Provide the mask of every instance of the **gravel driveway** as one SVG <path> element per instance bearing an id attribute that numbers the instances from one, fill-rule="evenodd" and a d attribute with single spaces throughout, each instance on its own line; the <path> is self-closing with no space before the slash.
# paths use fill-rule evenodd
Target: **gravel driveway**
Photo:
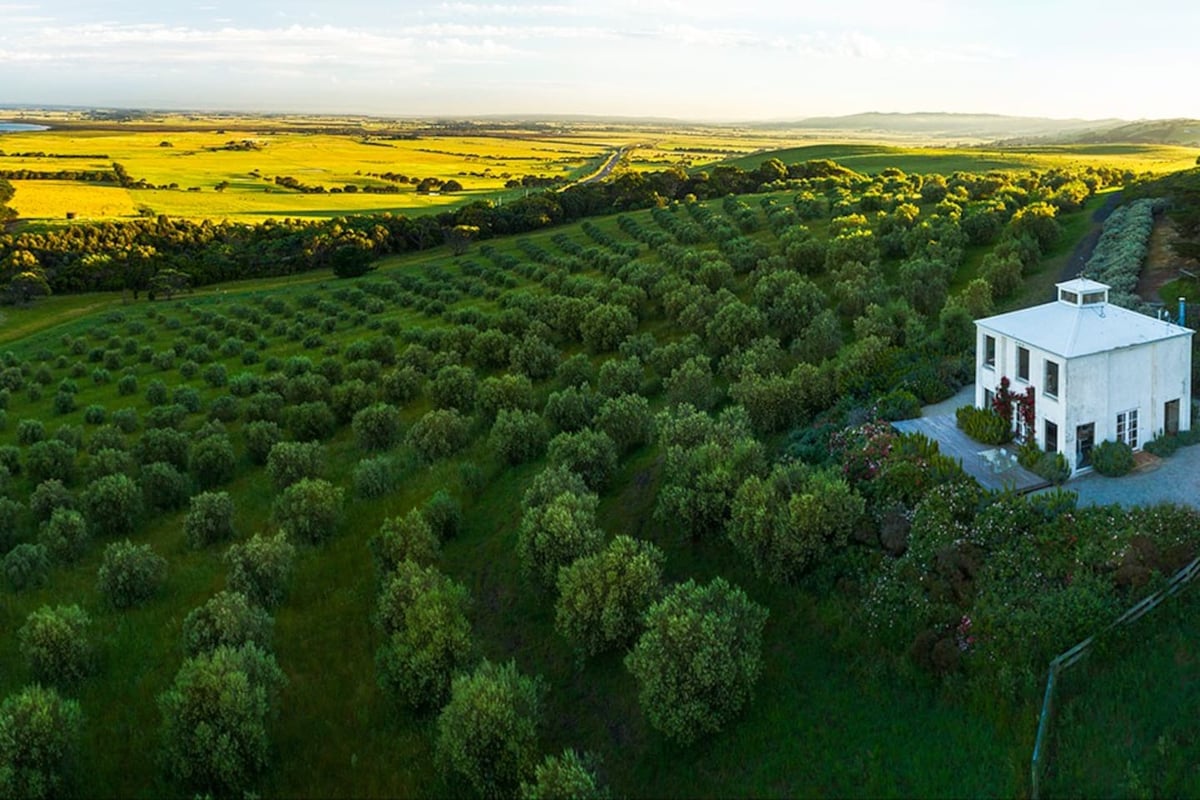
<path id="1" fill-rule="evenodd" d="M 1112 478 L 1092 473 L 1069 481 L 1062 487 L 1077 492 L 1080 505 L 1102 505 L 1115 503 L 1124 506 L 1146 505 L 1167 502 L 1200 507 L 1200 446 L 1182 447 L 1156 466 L 1118 478 Z"/>

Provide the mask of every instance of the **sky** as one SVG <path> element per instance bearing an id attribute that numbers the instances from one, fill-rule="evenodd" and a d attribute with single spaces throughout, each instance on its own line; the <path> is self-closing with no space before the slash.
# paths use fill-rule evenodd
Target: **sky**
<path id="1" fill-rule="evenodd" d="M 1003 0 L 727 0 L 561 0 L 557 2 L 467 2 L 338 0 L 273 2 L 211 0 L 0 2 L 0 103 L 142 108 L 462 117 L 496 114 L 582 114 L 729 121 L 783 120 L 864 112 L 944 111 L 1094 119 L 1200 117 L 1200 95 L 1191 83 L 1200 72 L 1200 3 L 1183 0 Z"/>

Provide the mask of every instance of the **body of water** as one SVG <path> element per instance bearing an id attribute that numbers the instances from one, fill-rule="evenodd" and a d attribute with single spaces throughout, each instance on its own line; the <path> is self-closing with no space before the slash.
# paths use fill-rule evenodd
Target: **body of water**
<path id="1" fill-rule="evenodd" d="M 8 122 L 0 120 L 0 133 L 11 132 L 29 132 L 49 130 L 48 126 L 32 124 Z"/>

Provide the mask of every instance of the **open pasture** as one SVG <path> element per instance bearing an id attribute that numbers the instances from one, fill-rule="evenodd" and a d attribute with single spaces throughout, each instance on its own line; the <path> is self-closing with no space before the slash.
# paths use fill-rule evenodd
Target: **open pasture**
<path id="1" fill-rule="evenodd" d="M 872 143 L 842 143 L 813 144 L 774 151 L 766 151 L 730 160 L 730 164 L 746 170 L 752 170 L 767 159 L 776 158 L 788 164 L 815 159 L 830 159 L 861 173 L 872 175 L 888 168 L 897 168 L 905 172 L 949 174 L 956 171 L 978 172 L 1060 168 L 1111 167 L 1136 172 L 1168 173 L 1194 166 L 1199 149 L 1186 147 L 1157 145 L 1066 145 L 996 149 L 985 147 L 919 147 Z"/>

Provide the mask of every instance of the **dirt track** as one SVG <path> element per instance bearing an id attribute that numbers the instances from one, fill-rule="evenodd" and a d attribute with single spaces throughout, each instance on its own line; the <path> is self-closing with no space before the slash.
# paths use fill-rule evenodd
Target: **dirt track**
<path id="1" fill-rule="evenodd" d="M 1094 250 L 1102 232 L 1103 223 L 1121 202 L 1122 192 L 1118 191 L 1113 193 L 1100 208 L 1095 211 L 1092 216 L 1092 227 L 1086 235 L 1078 243 L 1060 272 L 1059 281 L 1066 281 L 1077 277 L 1086 265 Z"/>

